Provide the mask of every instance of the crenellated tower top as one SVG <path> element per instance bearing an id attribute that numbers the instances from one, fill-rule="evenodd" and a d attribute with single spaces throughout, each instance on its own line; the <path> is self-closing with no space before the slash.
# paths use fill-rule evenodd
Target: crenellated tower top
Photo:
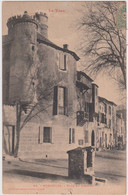
<path id="1" fill-rule="evenodd" d="M 34 14 L 36 15 L 29 15 L 27 11 L 25 11 L 23 15 L 19 15 L 15 16 L 9 18 L 7 22 L 8 31 L 10 32 L 14 27 L 15 25 L 20 23 L 27 22 L 33 23 L 37 26 L 38 32 L 39 32 L 43 35 L 47 37 L 47 32 L 48 26 L 47 24 L 48 20 L 48 16 L 46 15 L 47 14 L 42 12 L 38 13 L 38 12 Z"/>

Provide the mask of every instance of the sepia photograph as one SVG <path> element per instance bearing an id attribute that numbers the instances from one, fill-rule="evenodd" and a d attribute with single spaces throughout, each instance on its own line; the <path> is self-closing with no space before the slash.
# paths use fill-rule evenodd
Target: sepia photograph
<path id="1" fill-rule="evenodd" d="M 58 194 L 62 195 L 81 194 L 98 194 L 106 195 L 113 194 L 126 195 L 126 163 L 127 135 L 126 128 L 126 62 L 126 1 L 21 1 L 2 1 L 2 8 L 2 105 L 2 171 L 2 186 L 3 194 Z"/>

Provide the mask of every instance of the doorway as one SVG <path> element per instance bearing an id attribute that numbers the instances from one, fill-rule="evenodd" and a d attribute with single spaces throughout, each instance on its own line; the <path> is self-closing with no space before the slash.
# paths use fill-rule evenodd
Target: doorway
<path id="1" fill-rule="evenodd" d="M 4 126 L 4 136 L 5 144 L 4 145 L 6 146 L 4 146 L 6 149 L 7 153 L 13 155 L 14 153 L 15 139 L 15 126 L 11 125 L 6 125 L 8 126 Z"/>

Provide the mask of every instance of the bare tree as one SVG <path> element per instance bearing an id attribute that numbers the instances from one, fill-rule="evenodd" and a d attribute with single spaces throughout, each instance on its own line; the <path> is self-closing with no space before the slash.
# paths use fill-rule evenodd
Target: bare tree
<path id="1" fill-rule="evenodd" d="M 26 76 L 23 76 L 24 81 L 26 79 L 30 80 L 29 81 L 29 85 L 26 93 L 23 98 L 28 97 L 28 93 L 32 97 L 30 102 L 28 103 L 24 103 L 26 102 L 22 101 L 22 98 L 15 101 L 13 105 L 16 109 L 16 142 L 14 150 L 14 155 L 15 157 L 18 156 L 19 146 L 20 140 L 20 136 L 21 132 L 27 123 L 31 121 L 32 119 L 37 118 L 41 120 L 42 120 L 42 113 L 46 113 L 49 107 L 51 107 L 53 104 L 52 99 L 53 95 L 52 95 L 54 90 L 53 90 L 55 85 L 56 86 L 60 80 L 58 76 L 58 79 L 56 76 L 50 75 L 45 66 L 43 66 L 40 62 L 39 65 L 37 64 L 33 66 L 31 66 L 29 71 L 28 71 Z M 6 146 L 6 143 L 4 143 L 5 147 L 6 153 L 8 153 Z M 43 73 L 44 77 L 44 79 L 42 79 L 42 71 Z M 46 73 L 47 71 L 47 75 Z"/>
<path id="2" fill-rule="evenodd" d="M 83 40 L 81 49 L 83 54 L 87 62 L 87 57 L 89 58 L 88 62 L 85 66 L 85 69 L 89 71 L 94 74 L 104 70 L 111 74 L 115 71 L 119 70 L 121 73 L 121 78 L 116 78 L 119 76 L 115 76 L 115 79 L 119 79 L 118 81 L 122 87 L 126 89 L 126 35 L 125 26 L 123 30 L 122 27 L 123 26 L 119 26 L 118 21 L 119 20 L 118 15 L 120 18 L 119 11 L 119 2 L 113 2 L 106 1 L 102 2 L 85 2 L 85 4 L 83 4 L 82 10 L 83 10 L 82 14 L 82 18 L 80 20 L 79 24 L 79 28 L 83 30 Z"/>

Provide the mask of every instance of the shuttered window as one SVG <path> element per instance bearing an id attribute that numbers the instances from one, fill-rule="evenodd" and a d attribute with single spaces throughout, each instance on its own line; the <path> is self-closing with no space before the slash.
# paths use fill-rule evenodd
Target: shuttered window
<path id="1" fill-rule="evenodd" d="M 62 115 L 68 115 L 68 108 L 67 110 L 68 102 L 68 92 L 66 87 L 56 86 L 55 85 L 54 90 L 53 109 L 53 115 L 61 114 Z"/>
<path id="2" fill-rule="evenodd" d="M 54 87 L 54 91 L 53 104 L 53 115 L 57 115 L 57 101 L 58 91 L 58 87 L 56 86 Z"/>
<path id="3" fill-rule="evenodd" d="M 75 143 L 75 129 L 72 129 L 72 143 Z"/>
<path id="4" fill-rule="evenodd" d="M 64 114 L 67 115 L 68 115 L 68 90 L 65 86 L 64 88 Z"/>
<path id="5" fill-rule="evenodd" d="M 69 144 L 71 144 L 71 128 L 69 128 Z"/>
<path id="6" fill-rule="evenodd" d="M 51 143 L 52 141 L 51 132 L 52 134 L 51 129 L 50 127 L 44 127 L 43 132 L 43 142 L 46 143 Z"/>
<path id="7" fill-rule="evenodd" d="M 42 143 L 41 142 L 41 134 L 40 127 L 39 125 L 38 137 L 38 144 Z"/>
<path id="8" fill-rule="evenodd" d="M 69 144 L 74 143 L 75 143 L 75 129 L 73 128 L 69 128 Z"/>
<path id="9" fill-rule="evenodd" d="M 109 119 L 109 128 L 111 128 L 111 119 Z"/>
<path id="10" fill-rule="evenodd" d="M 44 127 L 44 128 L 39 126 L 38 135 L 38 144 L 47 143 L 52 143 L 52 128 L 50 127 Z"/>
<path id="11" fill-rule="evenodd" d="M 58 87 L 58 113 L 60 114 L 64 114 L 64 88 L 62 87 Z"/>

